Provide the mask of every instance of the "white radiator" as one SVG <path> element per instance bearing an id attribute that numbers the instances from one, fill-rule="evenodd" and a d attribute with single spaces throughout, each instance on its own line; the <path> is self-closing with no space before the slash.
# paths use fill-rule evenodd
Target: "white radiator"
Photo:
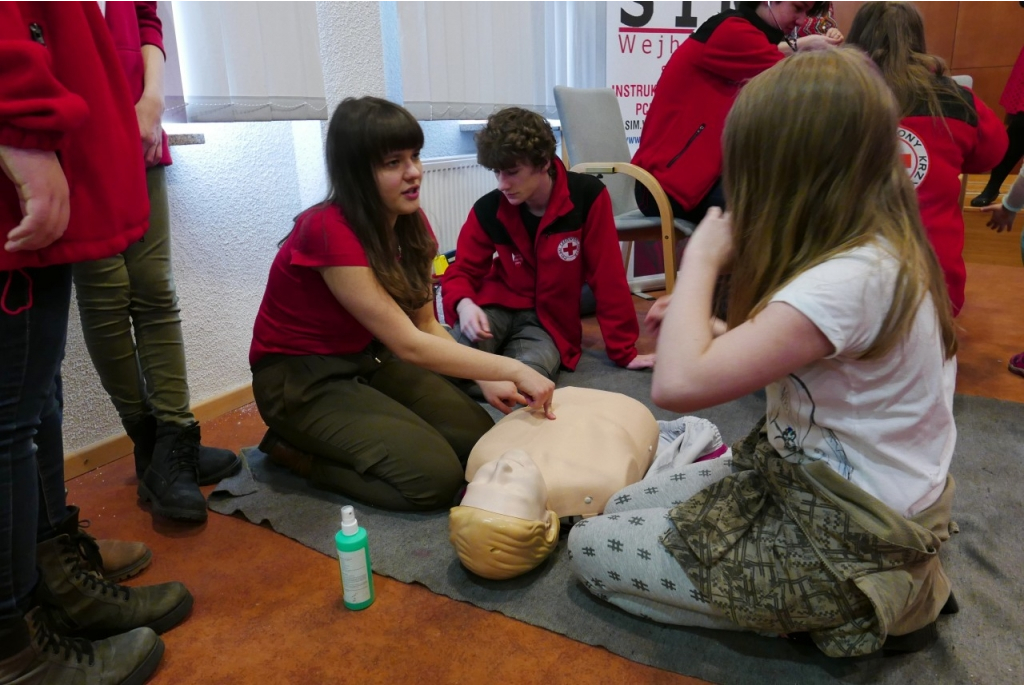
<path id="1" fill-rule="evenodd" d="M 455 249 L 459 232 L 476 200 L 496 187 L 495 174 L 477 163 L 476 156 L 463 156 L 428 159 L 423 161 L 423 179 L 421 185 L 421 205 L 434 231 L 439 243 L 439 252 L 443 253 Z"/>

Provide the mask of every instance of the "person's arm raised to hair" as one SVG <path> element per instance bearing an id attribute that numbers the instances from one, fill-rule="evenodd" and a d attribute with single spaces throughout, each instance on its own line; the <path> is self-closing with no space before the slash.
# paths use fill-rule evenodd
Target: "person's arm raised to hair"
<path id="1" fill-rule="evenodd" d="M 533 409 L 542 409 L 549 418 L 554 418 L 550 408 L 554 383 L 517 360 L 490 354 L 458 344 L 447 335 L 441 336 L 434 328 L 437 322 L 430 323 L 427 318 L 433 319 L 432 305 L 415 313 L 416 322 L 406 315 L 378 281 L 369 267 L 336 267 L 318 269 L 338 302 L 394 354 L 404 361 L 443 375 L 488 381 L 512 381 Z"/>
<path id="2" fill-rule="evenodd" d="M 833 352 L 833 346 L 819 329 L 804 315 L 788 304 L 771 303 L 752 319 L 716 337 L 712 315 L 712 299 L 718 274 L 731 262 L 733 246 L 729 217 L 713 207 L 688 243 L 676 288 L 687 296 L 671 298 L 661 324 L 657 349 L 658 363 L 654 368 L 651 399 L 660 407 L 682 413 L 717 405 L 741 397 Z"/>

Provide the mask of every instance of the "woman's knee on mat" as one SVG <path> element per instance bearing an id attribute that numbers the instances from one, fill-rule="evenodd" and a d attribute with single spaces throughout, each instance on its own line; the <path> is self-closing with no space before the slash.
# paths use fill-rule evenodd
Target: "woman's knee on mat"
<path id="1" fill-rule="evenodd" d="M 431 452 L 424 451 L 414 455 L 389 454 L 387 460 L 382 460 L 364 472 L 380 479 L 397 490 L 407 501 L 412 509 L 427 511 L 442 509 L 452 506 L 456 497 L 465 484 L 465 473 L 455 454 L 447 444 L 443 449 Z"/>
<path id="2" fill-rule="evenodd" d="M 391 436 L 354 450 L 325 450 L 325 456 L 317 458 L 331 462 L 338 467 L 350 469 L 366 481 L 377 480 L 395 490 L 407 503 L 410 510 L 436 510 L 451 506 L 453 500 L 464 484 L 464 470 L 452 448 L 436 432 L 432 435 Z M 361 493 L 351 492 L 352 496 L 363 500 Z"/>

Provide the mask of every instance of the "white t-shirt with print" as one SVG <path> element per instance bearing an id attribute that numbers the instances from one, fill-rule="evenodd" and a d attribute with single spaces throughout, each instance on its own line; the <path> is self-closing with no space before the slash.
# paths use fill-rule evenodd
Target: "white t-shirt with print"
<path id="1" fill-rule="evenodd" d="M 955 445 L 956 433 L 952 410 L 956 368 L 955 360 L 945 361 L 939 325 L 930 296 L 924 297 L 908 337 L 893 347 L 884 357 L 866 361 L 855 358 L 875 340 L 890 305 L 898 267 L 897 261 L 875 243 L 848 251 L 799 275 L 771 299 L 791 305 L 813 322 L 835 347 L 835 353 L 767 386 L 767 426 L 769 439 L 782 456 L 790 460 L 825 459 L 835 471 L 908 518 L 935 502 L 942 492 Z"/>

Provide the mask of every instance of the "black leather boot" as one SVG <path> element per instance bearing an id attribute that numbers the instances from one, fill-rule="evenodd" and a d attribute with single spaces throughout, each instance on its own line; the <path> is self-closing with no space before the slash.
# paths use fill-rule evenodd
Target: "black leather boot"
<path id="1" fill-rule="evenodd" d="M 241 467 L 241 461 L 237 454 L 228 449 L 199 445 L 199 485 L 203 486 L 215 484 L 221 480 L 238 472 Z"/>
<path id="2" fill-rule="evenodd" d="M 984 207 L 994 203 L 1000 192 L 1000 188 L 990 188 L 986 186 L 981 193 L 970 201 L 970 205 L 973 207 Z"/>
<path id="3" fill-rule="evenodd" d="M 122 421 L 125 431 L 134 444 L 134 459 L 137 478 L 141 481 L 143 475 L 151 462 L 156 443 L 157 421 L 152 415 L 146 414 L 140 419 L 133 421 Z"/>
<path id="4" fill-rule="evenodd" d="M 37 545 L 37 562 L 39 580 L 33 594 L 33 600 L 40 609 L 40 618 L 61 636 L 101 639 L 146 626 L 158 633 L 165 632 L 185 619 L 192 607 L 193 598 L 185 586 L 177 581 L 148 586 L 128 587 L 106 581 L 86 567 L 76 543 L 68 534 L 54 537 Z"/>
<path id="5" fill-rule="evenodd" d="M 0 624 L 0 684 L 15 683 L 19 685 L 142 685 L 156 669 L 164 652 L 164 642 L 149 628 L 140 628 L 97 642 L 60 636 L 39 618 L 40 609 L 33 609 L 24 619 L 18 618 L 13 631 L 6 631 Z"/>
<path id="6" fill-rule="evenodd" d="M 198 482 L 200 486 L 214 484 L 238 471 L 241 466 L 241 459 L 231 450 L 200 445 L 198 464 Z M 155 448 L 158 422 L 152 415 L 148 414 L 139 420 L 128 422 L 122 422 L 126 432 L 134 444 L 134 455 L 136 475 L 140 481 L 151 462 Z"/>
<path id="7" fill-rule="evenodd" d="M 200 523 L 207 519 L 207 503 L 198 485 L 199 427 L 195 423 L 185 428 L 170 424 L 159 423 L 157 429 L 157 439 L 152 461 L 138 484 L 138 495 L 144 501 L 151 502 L 155 514 L 182 521 Z"/>

